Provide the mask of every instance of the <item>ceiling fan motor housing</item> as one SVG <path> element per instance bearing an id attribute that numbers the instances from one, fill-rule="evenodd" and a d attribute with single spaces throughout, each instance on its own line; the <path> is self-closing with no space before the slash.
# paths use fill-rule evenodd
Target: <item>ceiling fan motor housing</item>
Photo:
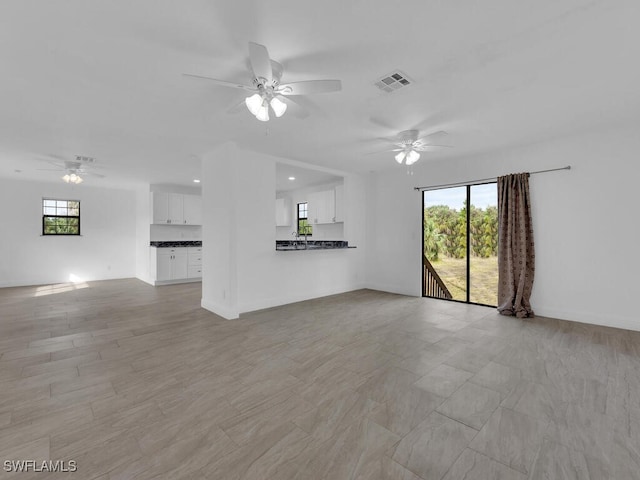
<path id="1" fill-rule="evenodd" d="M 405 146 L 409 146 L 416 142 L 419 134 L 418 130 L 405 130 L 407 131 L 400 132 L 398 135 L 400 139 L 400 143 Z"/>

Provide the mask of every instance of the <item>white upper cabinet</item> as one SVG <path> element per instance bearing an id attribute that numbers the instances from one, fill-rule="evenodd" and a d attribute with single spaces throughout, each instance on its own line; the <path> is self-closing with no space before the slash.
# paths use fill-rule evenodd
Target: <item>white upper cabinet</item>
<path id="1" fill-rule="evenodd" d="M 291 226 L 292 220 L 291 203 L 289 199 L 283 198 L 277 198 L 276 201 L 275 218 L 276 222 L 276 226 Z"/>
<path id="2" fill-rule="evenodd" d="M 184 224 L 184 214 L 183 210 L 184 202 L 184 195 L 180 194 L 170 193 L 169 196 L 169 218 L 171 224 Z"/>
<path id="3" fill-rule="evenodd" d="M 202 208 L 201 197 L 197 195 L 185 195 L 176 193 L 156 192 L 152 192 L 152 223 L 157 224 L 180 225 L 202 225 Z"/>
<path id="4" fill-rule="evenodd" d="M 334 189 L 310 193 L 308 196 L 308 216 L 310 224 L 323 224 L 343 222 L 343 186 L 338 186 Z"/>
<path id="5" fill-rule="evenodd" d="M 344 185 L 337 185 L 335 188 L 335 222 L 344 222 Z"/>
<path id="6" fill-rule="evenodd" d="M 154 224 L 170 224 L 169 207 L 169 194 L 162 192 L 152 192 L 152 216 Z"/>
<path id="7" fill-rule="evenodd" d="M 198 195 L 184 195 L 183 202 L 183 214 L 184 224 L 189 225 L 202 225 L 202 197 Z"/>

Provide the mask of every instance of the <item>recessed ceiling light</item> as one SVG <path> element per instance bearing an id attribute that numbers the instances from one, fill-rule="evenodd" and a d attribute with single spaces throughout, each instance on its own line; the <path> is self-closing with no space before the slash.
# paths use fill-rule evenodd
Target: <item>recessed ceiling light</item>
<path id="1" fill-rule="evenodd" d="M 295 180 L 295 177 L 291 176 L 287 178 L 289 179 L 288 180 L 292 181 Z"/>
<path id="2" fill-rule="evenodd" d="M 194 179 L 193 182 L 196 183 L 200 183 L 200 180 L 198 179 Z"/>

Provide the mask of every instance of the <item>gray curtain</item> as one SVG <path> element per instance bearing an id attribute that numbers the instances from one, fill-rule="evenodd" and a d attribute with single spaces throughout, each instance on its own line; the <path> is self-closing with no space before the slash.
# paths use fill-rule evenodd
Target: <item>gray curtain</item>
<path id="1" fill-rule="evenodd" d="M 504 315 L 514 315 L 520 318 L 533 317 L 534 313 L 530 304 L 530 298 L 533 286 L 535 267 L 534 243 L 531 216 L 528 173 L 521 173 L 498 177 L 498 214 L 499 218 L 498 249 L 499 278 L 498 291 L 498 311 Z"/>

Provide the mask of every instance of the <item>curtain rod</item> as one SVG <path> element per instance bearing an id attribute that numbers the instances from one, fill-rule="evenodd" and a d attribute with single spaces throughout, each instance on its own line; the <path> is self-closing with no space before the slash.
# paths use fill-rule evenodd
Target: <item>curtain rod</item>
<path id="1" fill-rule="evenodd" d="M 476 184 L 486 182 L 496 181 L 498 177 L 492 177 L 490 178 L 472 180 L 464 182 L 460 182 L 445 184 L 426 186 L 418 187 L 414 187 L 414 190 L 418 190 L 422 191 L 441 188 L 448 187 L 463 186 L 471 184 Z M 572 166 L 568 165 L 568 166 L 557 168 L 529 172 L 530 175 L 564 170 L 570 170 Z"/>

